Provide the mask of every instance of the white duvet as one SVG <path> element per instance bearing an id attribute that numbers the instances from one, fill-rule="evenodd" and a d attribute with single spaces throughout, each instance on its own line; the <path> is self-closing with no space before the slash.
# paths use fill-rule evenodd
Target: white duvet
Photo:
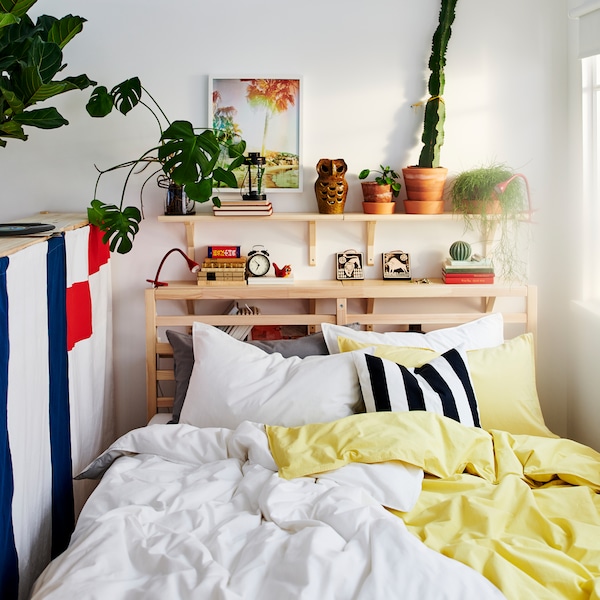
<path id="1" fill-rule="evenodd" d="M 318 478 L 308 477 L 288 481 L 278 477 L 263 426 L 246 422 L 235 429 L 200 429 L 187 425 L 154 425 L 125 434 L 87 469 L 86 476 L 97 476 L 107 469 L 102 481 L 82 511 L 68 550 L 49 565 L 35 584 L 31 599 L 173 600 L 294 599 L 320 600 L 383 599 L 399 598 L 420 600 L 504 598 L 494 586 L 470 568 L 430 550 L 407 531 L 402 521 L 388 512 L 382 505 L 409 511 L 420 493 L 422 470 L 396 463 L 373 465 L 352 464 Z"/>

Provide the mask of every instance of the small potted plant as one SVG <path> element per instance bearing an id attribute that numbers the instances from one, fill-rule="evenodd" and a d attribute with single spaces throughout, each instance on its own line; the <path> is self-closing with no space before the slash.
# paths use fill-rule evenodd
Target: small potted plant
<path id="1" fill-rule="evenodd" d="M 204 127 L 200 133 L 189 121 L 170 121 L 156 101 L 141 84 L 139 78 L 135 77 L 116 85 L 110 92 L 103 85 L 95 88 L 86 107 L 91 117 L 104 117 L 115 109 L 125 115 L 140 103 L 149 110 L 158 124 L 160 134 L 155 145 L 143 152 L 136 158 L 99 171 L 94 192 L 94 198 L 88 211 L 89 220 L 105 232 L 104 241 L 110 241 L 111 251 L 116 251 L 123 254 L 129 252 L 143 216 L 141 210 L 133 206 L 124 207 L 125 191 L 132 176 L 149 168 L 151 173 L 146 174 L 140 189 L 140 209 L 145 184 L 158 177 L 158 185 L 167 189 L 166 214 L 175 214 L 171 201 L 177 203 L 183 214 L 187 213 L 186 200 L 203 203 L 211 199 L 216 206 L 221 205 L 217 196 L 212 197 L 213 188 L 223 183 L 226 187 L 237 187 L 238 183 L 233 171 L 243 164 L 246 143 L 238 138 L 234 139 L 216 130 Z M 97 198 L 98 186 L 103 175 L 121 169 L 127 169 L 119 206 L 103 203 Z M 222 154 L 233 159 L 226 167 L 217 165 Z M 144 94 L 150 99 L 142 99 Z"/>
<path id="2" fill-rule="evenodd" d="M 484 242 L 490 249 L 490 256 L 499 269 L 499 273 L 505 281 L 524 281 L 526 277 L 526 261 L 520 257 L 526 253 L 527 237 L 522 230 L 522 225 L 530 220 L 531 214 L 530 198 L 527 181 L 524 175 L 517 173 L 507 165 L 499 163 L 493 163 L 462 172 L 456 176 L 450 187 L 450 198 L 453 213 L 462 216 L 466 229 L 478 229 Z"/>
<path id="3" fill-rule="evenodd" d="M 400 175 L 389 166 L 380 165 L 380 170 L 375 170 L 365 169 L 360 172 L 358 177 L 361 181 L 363 196 L 363 209 L 366 214 L 391 214 L 395 212 L 395 203 L 393 199 L 398 197 L 401 188 L 401 184 L 398 180 Z M 374 181 L 362 181 L 369 177 L 372 173 L 376 175 Z"/>

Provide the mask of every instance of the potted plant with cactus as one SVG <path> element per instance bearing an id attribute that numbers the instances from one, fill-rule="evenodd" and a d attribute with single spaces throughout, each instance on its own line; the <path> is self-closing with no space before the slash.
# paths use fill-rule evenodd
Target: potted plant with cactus
<path id="1" fill-rule="evenodd" d="M 398 197 L 401 187 L 399 180 L 399 174 L 389 166 L 380 165 L 380 170 L 363 169 L 357 177 L 361 180 L 361 184 L 363 195 L 363 209 L 366 214 L 391 214 L 395 212 L 395 203 L 393 199 Z M 369 177 L 372 173 L 376 175 L 374 181 L 362 181 Z"/>
<path id="2" fill-rule="evenodd" d="M 218 197 L 213 195 L 213 188 L 221 184 L 235 188 L 238 184 L 233 171 L 244 162 L 245 141 L 209 128 L 203 128 L 201 132 L 188 121 L 179 120 L 170 121 L 158 103 L 141 84 L 139 78 L 135 77 L 116 85 L 110 92 L 103 85 L 95 88 L 86 107 L 91 117 L 105 117 L 115 109 L 125 115 L 139 104 L 145 106 L 158 124 L 160 134 L 155 145 L 143 152 L 136 158 L 99 171 L 94 192 L 94 198 L 88 211 L 88 219 L 105 233 L 104 240 L 110 243 L 111 252 L 126 253 L 130 251 L 143 215 L 141 210 L 134 206 L 124 207 L 125 193 L 129 182 L 133 175 L 144 172 L 145 177 L 140 188 L 140 209 L 143 205 L 142 196 L 146 184 L 156 177 L 158 185 L 167 189 L 167 200 L 178 202 L 180 214 L 187 214 L 186 200 L 203 203 L 211 199 L 216 206 L 221 205 Z M 100 180 L 105 174 L 125 168 L 126 172 L 119 205 L 103 203 L 97 197 Z M 219 166 L 218 162 L 223 152 L 233 160 L 226 166 Z M 176 214 L 166 204 L 165 214 Z"/>
<path id="3" fill-rule="evenodd" d="M 404 168 L 403 173 L 407 196 L 405 207 L 406 213 L 443 213 L 443 192 L 448 170 L 440 165 L 440 153 L 444 140 L 444 128 L 446 113 L 443 97 L 445 82 L 446 51 L 452 31 L 451 27 L 455 18 L 455 9 L 458 0 L 441 0 L 439 22 L 433 37 L 431 54 L 428 65 L 431 72 L 428 83 L 429 97 L 425 104 L 423 133 L 422 137 L 423 147 L 420 154 L 418 165 Z"/>

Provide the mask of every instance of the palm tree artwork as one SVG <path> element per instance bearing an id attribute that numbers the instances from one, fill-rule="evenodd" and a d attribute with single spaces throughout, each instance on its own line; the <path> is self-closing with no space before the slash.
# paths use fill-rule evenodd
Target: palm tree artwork
<path id="1" fill-rule="evenodd" d="M 291 106 L 295 105 L 297 95 L 299 91 L 299 81 L 291 79 L 253 79 L 248 82 L 246 95 L 249 105 L 253 107 L 264 107 L 265 111 L 265 116 L 262 145 L 261 150 L 261 155 L 266 157 L 266 143 L 268 136 L 270 119 L 276 114 L 285 112 Z"/>
<path id="2" fill-rule="evenodd" d="M 286 78 L 269 79 L 265 78 L 215 78 L 212 82 L 212 126 L 225 137 L 239 134 L 247 143 L 247 151 L 258 153 L 265 158 L 265 170 L 264 175 L 265 187 L 271 190 L 301 190 L 300 147 L 300 79 Z M 244 172 L 236 173 L 239 181 L 243 181 Z"/>

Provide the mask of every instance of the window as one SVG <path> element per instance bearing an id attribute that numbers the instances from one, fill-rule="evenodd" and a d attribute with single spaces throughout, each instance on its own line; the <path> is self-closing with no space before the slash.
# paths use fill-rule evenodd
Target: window
<path id="1" fill-rule="evenodd" d="M 584 260 L 584 271 L 590 275 L 585 284 L 584 295 L 588 298 L 600 298 L 600 146 L 600 54 L 582 59 L 582 69 L 583 161 L 584 221 L 586 233 Z"/>

